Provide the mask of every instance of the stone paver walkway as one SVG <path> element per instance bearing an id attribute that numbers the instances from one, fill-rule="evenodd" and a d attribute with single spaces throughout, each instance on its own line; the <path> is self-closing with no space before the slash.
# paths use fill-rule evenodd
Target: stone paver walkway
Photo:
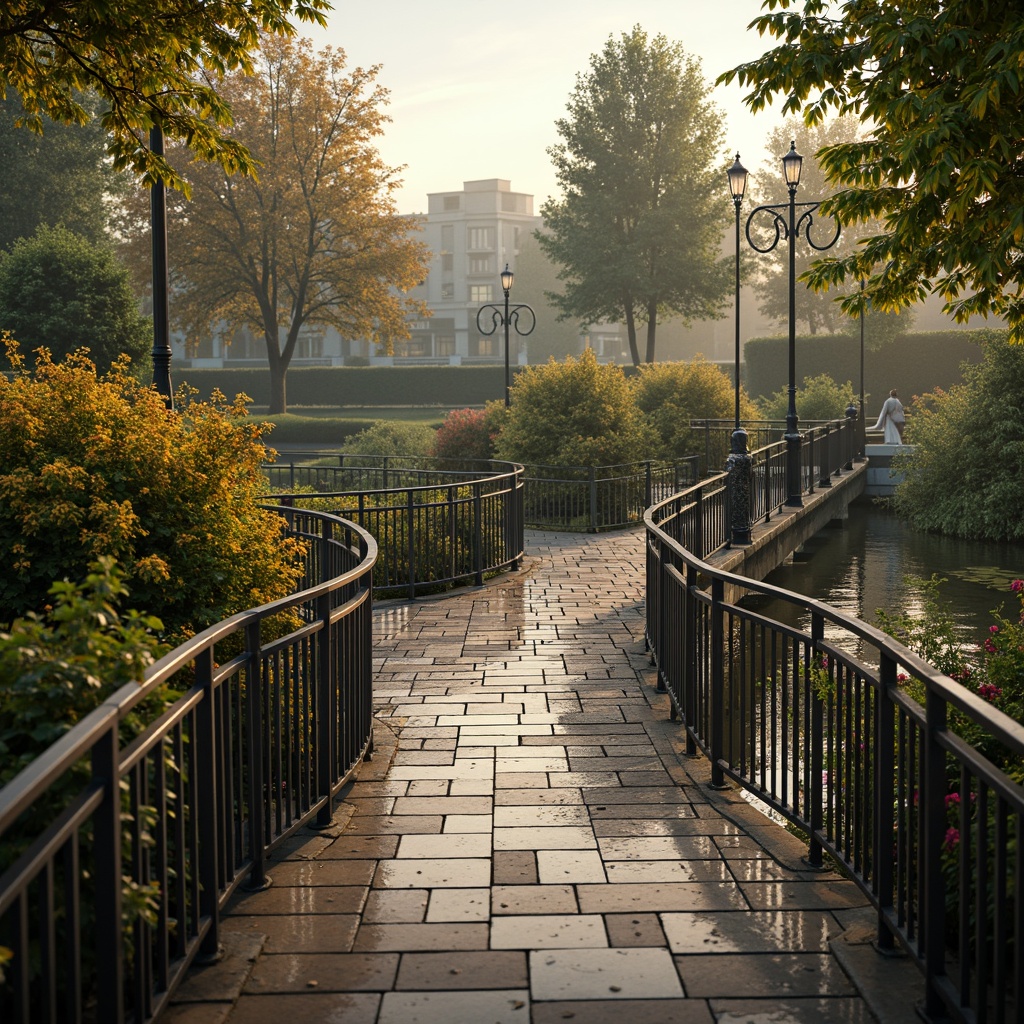
<path id="1" fill-rule="evenodd" d="M 873 1018 L 829 946 L 853 925 L 863 928 L 865 901 L 850 881 L 806 869 L 803 844 L 755 811 L 737 792 L 708 789 L 706 760 L 685 758 L 680 727 L 672 722 L 643 647 L 643 533 L 599 535 L 529 533 L 525 569 L 490 584 L 440 599 L 380 607 L 375 615 L 377 752 L 348 792 L 329 831 L 303 831 L 271 863 L 272 888 L 238 897 L 224 921 L 227 960 L 193 972 L 166 1019 L 191 1024 L 336 1020 L 345 1024 L 547 1024 L 555 1022 L 655 1024 L 765 1021 L 860 1024 Z"/>

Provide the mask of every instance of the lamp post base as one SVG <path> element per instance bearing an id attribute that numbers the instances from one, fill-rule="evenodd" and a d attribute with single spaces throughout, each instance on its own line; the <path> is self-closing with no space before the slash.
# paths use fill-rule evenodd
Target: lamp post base
<path id="1" fill-rule="evenodd" d="M 731 542 L 738 545 L 751 543 L 751 532 L 752 460 L 747 447 L 748 437 L 747 432 L 741 428 L 737 428 L 732 434 L 731 443 L 731 451 L 726 463 L 730 499 L 731 521 Z"/>
<path id="2" fill-rule="evenodd" d="M 801 476 L 801 456 L 802 436 L 798 432 L 788 433 L 783 437 L 787 444 L 787 498 L 786 505 L 790 507 L 803 507 Z"/>

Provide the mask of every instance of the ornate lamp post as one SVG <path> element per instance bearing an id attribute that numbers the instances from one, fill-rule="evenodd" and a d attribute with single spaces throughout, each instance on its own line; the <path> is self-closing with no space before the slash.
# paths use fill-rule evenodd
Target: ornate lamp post
<path id="1" fill-rule="evenodd" d="M 796 203 L 795 198 L 800 179 L 803 157 L 796 152 L 794 140 L 790 150 L 782 160 L 784 176 L 789 192 L 788 204 L 763 205 L 754 209 L 748 217 L 746 225 L 746 237 L 752 248 L 761 253 L 773 252 L 781 239 L 787 239 L 789 247 L 789 282 L 788 397 L 785 439 L 787 443 L 787 506 L 801 506 L 801 445 L 796 408 L 796 378 L 795 363 L 796 309 L 795 292 L 796 278 L 795 255 L 795 242 L 803 228 L 805 239 L 814 250 L 823 251 L 832 247 L 838 240 L 841 226 L 836 222 L 835 234 L 825 244 L 817 244 L 811 236 L 814 212 L 821 206 L 819 202 Z M 774 236 L 766 246 L 759 245 L 751 236 L 751 223 L 759 213 L 767 213 L 771 218 L 774 228 Z M 797 209 L 802 211 L 797 218 Z"/>
<path id="2" fill-rule="evenodd" d="M 748 173 L 741 163 L 738 151 L 734 163 L 727 172 L 729 187 L 735 210 L 735 390 L 734 429 L 731 440 L 731 452 L 727 462 L 731 500 L 731 518 L 732 542 L 738 544 L 749 543 L 751 539 L 750 492 L 751 460 L 747 449 L 748 434 L 740 425 L 740 370 L 741 348 L 740 323 L 740 212 L 747 181 Z"/>
<path id="3" fill-rule="evenodd" d="M 170 373 L 171 353 L 169 334 L 168 301 L 168 268 L 166 222 L 166 195 L 164 183 L 155 181 L 151 190 L 151 224 L 153 315 L 154 343 L 152 351 L 154 385 L 163 398 L 168 409 L 173 409 L 173 392 Z M 157 124 L 150 131 L 150 144 L 152 153 L 157 156 L 164 156 L 164 139 L 162 129 Z"/>
<path id="4" fill-rule="evenodd" d="M 514 279 L 514 274 L 507 264 L 500 276 L 501 284 L 504 295 L 504 307 L 491 303 L 485 304 L 477 311 L 476 322 L 478 331 L 486 336 L 492 335 L 500 325 L 504 330 L 505 402 L 506 409 L 510 404 L 510 367 L 509 348 L 510 328 L 514 329 L 518 335 L 524 337 L 532 333 L 536 325 L 535 313 L 528 304 L 517 304 L 510 306 L 509 298 Z M 529 328 L 523 329 L 520 325 L 519 320 L 522 310 L 529 314 Z M 480 319 L 486 313 L 490 313 L 490 328 L 485 328 Z"/>

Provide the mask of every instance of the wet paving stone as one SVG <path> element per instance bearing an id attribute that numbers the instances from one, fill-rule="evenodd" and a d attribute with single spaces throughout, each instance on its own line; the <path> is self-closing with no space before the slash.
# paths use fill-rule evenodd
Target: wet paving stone
<path id="1" fill-rule="evenodd" d="M 644 534 L 638 530 L 600 535 L 529 533 L 530 554 L 523 571 L 437 599 L 377 606 L 374 621 L 376 752 L 341 798 L 332 830 L 305 830 L 287 840 L 267 865 L 275 884 L 265 892 L 237 895 L 222 924 L 262 949 L 233 1011 L 228 1003 L 193 1006 L 194 1017 L 170 1016 L 170 1024 L 280 1024 L 281 1017 L 348 1024 L 623 1024 L 803 1024 L 868 1024 L 867 1010 L 829 951 L 845 913 L 866 903 L 853 886 L 834 875 L 809 873 L 785 844 L 757 842 L 769 825 L 751 806 L 704 789 L 706 762 L 690 760 L 644 649 Z"/>

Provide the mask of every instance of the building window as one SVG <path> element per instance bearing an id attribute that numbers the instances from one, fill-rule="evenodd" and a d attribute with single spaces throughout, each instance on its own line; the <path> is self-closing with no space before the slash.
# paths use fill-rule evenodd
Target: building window
<path id="1" fill-rule="evenodd" d="M 319 334 L 304 334 L 300 333 L 296 343 L 295 356 L 300 359 L 317 358 L 323 358 L 323 336 Z"/>
<path id="2" fill-rule="evenodd" d="M 494 247 L 494 229 L 489 227 L 476 227 L 469 229 L 469 249 L 474 250 L 492 250 Z"/>
<path id="3" fill-rule="evenodd" d="M 443 208 L 445 212 L 458 211 L 460 208 L 460 197 L 457 195 L 450 195 L 443 198 Z"/>
<path id="4" fill-rule="evenodd" d="M 470 285 L 470 302 L 476 304 L 487 303 L 493 301 L 493 286 L 489 284 L 481 285 Z"/>
<path id="5" fill-rule="evenodd" d="M 482 336 L 477 338 L 476 345 L 476 355 L 481 356 L 492 356 L 497 355 L 498 349 L 498 341 L 496 336 Z"/>
<path id="6" fill-rule="evenodd" d="M 484 274 L 493 273 L 493 265 L 491 257 L 487 256 L 485 257 L 474 257 L 470 259 L 469 273 L 473 274 Z"/>
<path id="7" fill-rule="evenodd" d="M 452 272 L 454 268 L 454 258 L 453 254 L 449 252 L 443 253 L 441 258 L 442 266 L 442 271 Z"/>
<path id="8" fill-rule="evenodd" d="M 441 300 L 454 300 L 454 282 L 443 282 L 441 288 Z"/>
<path id="9" fill-rule="evenodd" d="M 441 232 L 441 248 L 443 252 L 452 252 L 454 249 L 454 225 L 442 225 Z"/>
<path id="10" fill-rule="evenodd" d="M 435 340 L 435 354 L 438 356 L 449 356 L 455 354 L 456 349 L 454 336 L 437 336 Z"/>

